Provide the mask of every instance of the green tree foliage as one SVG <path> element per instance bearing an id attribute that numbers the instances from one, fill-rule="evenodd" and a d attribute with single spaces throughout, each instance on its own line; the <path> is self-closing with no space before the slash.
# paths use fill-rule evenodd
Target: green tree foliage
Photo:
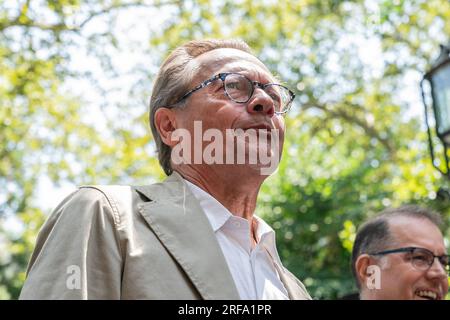
<path id="1" fill-rule="evenodd" d="M 44 215 L 36 205 L 39 177 L 48 176 L 55 184 L 66 181 L 76 184 L 93 183 L 145 183 L 162 176 L 149 143 L 145 102 L 148 98 L 150 82 L 165 52 L 192 38 L 219 37 L 238 37 L 247 41 L 264 62 L 296 91 L 297 101 L 287 119 L 287 137 L 283 160 L 276 175 L 269 178 L 260 195 L 258 214 L 263 216 L 276 228 L 280 253 L 287 267 L 303 280 L 315 298 L 337 298 L 355 291 L 349 268 L 350 254 L 356 229 L 361 222 L 385 207 L 408 203 L 417 203 L 438 208 L 449 218 L 448 202 L 436 198 L 436 189 L 445 182 L 430 165 L 425 131 L 421 122 L 421 103 L 410 95 L 418 94 L 418 81 L 437 53 L 438 44 L 448 41 L 445 35 L 450 34 L 450 3 L 445 0 L 348 1 L 326 0 L 278 1 L 120 1 L 44 0 L 0 3 L 0 138 L 0 220 L 15 214 L 27 227 L 20 237 L 0 228 L 0 248 L 6 248 L 9 254 L 0 254 L 0 297 L 17 297 L 33 242 Z M 79 79 L 92 79 L 93 87 L 102 90 L 92 73 L 78 70 L 70 63 L 81 50 L 91 57 L 112 77 L 124 77 L 110 57 L 121 50 L 117 19 L 130 8 L 148 9 L 148 19 L 169 12 L 161 25 L 150 30 L 148 42 L 136 48 L 147 56 L 149 63 L 134 71 L 140 76 L 127 102 L 115 105 L 98 106 L 105 126 L 101 129 L 85 115 L 92 114 L 83 95 L 73 95 L 68 85 Z M 101 21 L 104 29 L 91 28 L 95 21 Z M 112 92 L 104 91 L 105 100 Z"/>
<path id="2" fill-rule="evenodd" d="M 84 29 L 92 19 L 98 16 L 107 16 L 106 24 L 113 24 L 116 11 L 139 4 L 124 4 L 114 1 L 9 1 L 0 3 L 0 195 L 0 224 L 14 216 L 23 222 L 27 231 L 19 237 L 0 229 L 2 245 L 7 253 L 0 256 L 0 296 L 17 298 L 23 281 L 25 269 L 38 229 L 43 221 L 41 209 L 36 206 L 36 200 L 46 189 L 39 189 L 39 182 L 42 177 L 47 176 L 56 184 L 66 181 L 79 185 L 86 184 L 125 182 L 129 177 L 141 177 L 141 181 L 161 175 L 155 159 L 151 157 L 148 145 L 149 139 L 143 112 L 135 116 L 124 110 L 99 109 L 106 123 L 101 130 L 92 118 L 94 112 L 84 105 L 86 99 L 82 96 L 74 96 L 67 84 L 68 79 L 89 78 L 89 73 L 82 73 L 70 67 L 70 60 L 84 48 L 77 48 L 82 42 L 88 54 L 95 56 L 105 69 L 109 68 L 108 57 L 100 50 L 108 45 L 114 46 L 114 34 L 84 33 Z M 123 121 L 113 121 L 118 118 L 127 119 Z"/>

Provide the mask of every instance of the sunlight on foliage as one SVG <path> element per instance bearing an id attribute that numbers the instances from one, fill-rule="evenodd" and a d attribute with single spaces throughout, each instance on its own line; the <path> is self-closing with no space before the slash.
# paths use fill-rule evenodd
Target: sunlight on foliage
<path id="1" fill-rule="evenodd" d="M 73 186 L 85 184 L 149 184 L 164 177 L 157 160 L 148 124 L 147 108 L 153 77 L 168 51 L 188 40 L 215 37 L 238 37 L 247 41 L 261 60 L 296 93 L 297 99 L 286 120 L 287 131 L 283 159 L 277 174 L 269 178 L 262 188 L 257 212 L 275 228 L 280 255 L 285 265 L 304 282 L 313 297 L 320 299 L 335 299 L 356 291 L 349 267 L 350 255 L 357 226 L 384 208 L 405 203 L 418 203 L 443 211 L 446 224 L 445 235 L 449 235 L 449 202 L 441 199 L 437 192 L 438 188 L 449 184 L 431 166 L 419 95 L 418 81 L 436 56 L 439 43 L 445 43 L 450 32 L 450 4 L 447 0 L 365 1 L 306 0 L 298 1 L 230 1 L 200 0 L 172 1 L 44 0 L 40 1 L 7 1 L 0 4 L 0 160 L 0 299 L 17 298 L 24 280 L 26 267 L 39 228 L 50 211 L 38 201 L 53 196 L 40 185 L 44 176 L 56 187 L 66 184 Z M 19 234 L 4 228 L 14 218 L 20 227 Z M 131 67 L 126 69 L 137 53 L 143 57 Z"/>

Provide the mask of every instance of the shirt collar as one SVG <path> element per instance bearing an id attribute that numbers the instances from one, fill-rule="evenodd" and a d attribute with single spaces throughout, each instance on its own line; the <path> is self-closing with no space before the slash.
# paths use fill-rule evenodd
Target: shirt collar
<path id="1" fill-rule="evenodd" d="M 191 192 L 199 202 L 200 206 L 205 213 L 215 233 L 225 225 L 228 228 L 234 226 L 230 223 L 233 217 L 238 218 L 233 216 L 231 212 L 212 196 L 208 193 L 188 180 L 184 179 Z M 274 260 L 281 265 L 281 261 L 276 249 L 275 234 L 274 230 L 261 218 L 255 215 L 252 215 L 257 222 L 257 226 L 256 233 L 260 243 L 263 245 Z"/>
<path id="2" fill-rule="evenodd" d="M 221 228 L 232 216 L 228 209 L 227 209 L 218 201 L 208 193 L 199 187 L 195 185 L 189 181 L 185 180 L 186 183 L 190 190 L 198 201 L 201 207 L 205 213 L 214 231 L 215 232 Z"/>
<path id="3" fill-rule="evenodd" d="M 276 262 L 281 266 L 282 266 L 281 260 L 279 256 L 276 248 L 276 244 L 275 231 L 261 218 L 255 215 L 254 216 L 257 222 L 257 236 L 260 242 L 265 248 L 268 252 L 272 258 Z"/>

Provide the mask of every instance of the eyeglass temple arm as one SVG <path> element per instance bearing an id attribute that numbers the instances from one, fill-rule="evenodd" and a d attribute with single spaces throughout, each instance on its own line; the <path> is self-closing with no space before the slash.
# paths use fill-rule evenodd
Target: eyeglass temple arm
<path id="1" fill-rule="evenodd" d="M 184 100 L 182 99 L 186 99 L 189 96 L 196 91 L 197 91 L 208 85 L 214 81 L 220 78 L 221 80 L 221 78 L 220 74 L 212 78 L 207 80 L 195 87 L 189 91 L 184 95 L 180 98 L 178 102 Z"/>
<path id="2" fill-rule="evenodd" d="M 370 255 L 381 255 L 393 253 L 404 252 L 411 252 L 416 248 L 410 247 L 406 248 L 404 248 L 388 250 L 379 252 L 371 253 L 368 254 Z"/>

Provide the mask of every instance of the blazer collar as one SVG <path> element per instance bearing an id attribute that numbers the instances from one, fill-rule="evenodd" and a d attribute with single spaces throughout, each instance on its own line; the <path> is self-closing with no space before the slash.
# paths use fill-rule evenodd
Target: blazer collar
<path id="1" fill-rule="evenodd" d="M 240 298 L 238 292 L 224 256 L 208 220 L 197 201 L 179 174 L 175 172 L 163 182 L 148 186 L 139 187 L 135 189 L 150 200 L 139 207 L 139 212 L 169 252 L 181 266 L 204 299 L 224 300 Z"/>
<path id="2" fill-rule="evenodd" d="M 281 280 L 285 287 L 288 293 L 290 301 L 291 300 L 309 300 L 311 299 L 309 295 L 306 290 L 307 289 L 301 290 L 299 286 L 299 285 L 290 274 L 285 271 L 283 266 L 281 265 L 276 261 L 274 261 L 275 268 L 276 268 Z"/>

